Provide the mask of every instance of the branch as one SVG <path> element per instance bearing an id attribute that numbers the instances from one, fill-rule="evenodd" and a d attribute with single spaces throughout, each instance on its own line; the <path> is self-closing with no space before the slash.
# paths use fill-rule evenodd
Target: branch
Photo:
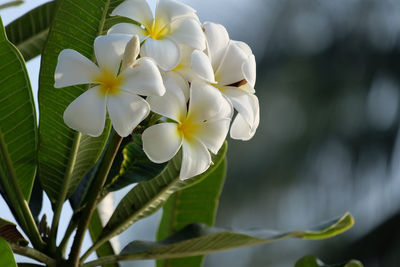
<path id="1" fill-rule="evenodd" d="M 35 249 L 28 247 L 20 246 L 16 244 L 12 243 L 9 243 L 10 246 L 14 253 L 28 257 L 36 260 L 46 264 L 49 267 L 56 267 L 56 261 L 43 253 Z"/>
<path id="2" fill-rule="evenodd" d="M 83 216 L 81 221 L 79 222 L 77 230 L 71 250 L 70 257 L 71 266 L 79 266 L 79 260 L 80 252 L 82 245 L 85 233 L 89 225 L 90 221 L 99 199 L 105 182 L 113 162 L 123 138 L 119 136 L 115 131 L 105 154 L 102 160 L 95 178 L 88 195 L 88 201 L 83 210 L 82 211 Z"/>
<path id="3" fill-rule="evenodd" d="M 58 229 L 59 221 L 63 205 L 66 199 L 68 192 L 70 182 L 74 167 L 76 162 L 77 154 L 78 149 L 82 134 L 78 131 L 75 135 L 74 141 L 71 154 L 73 156 L 69 160 L 66 172 L 63 180 L 63 184 L 61 188 L 61 191 L 59 195 L 54 213 L 49 240 L 49 244 L 50 250 L 53 254 L 56 249 L 56 241 Z"/>

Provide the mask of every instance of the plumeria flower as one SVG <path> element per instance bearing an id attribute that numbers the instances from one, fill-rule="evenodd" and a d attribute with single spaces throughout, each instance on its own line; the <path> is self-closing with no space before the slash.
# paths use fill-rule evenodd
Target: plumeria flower
<path id="1" fill-rule="evenodd" d="M 189 90 L 189 88 L 182 88 L 180 83 L 175 80 L 173 75 L 168 75 L 165 80 L 165 85 L 167 90 L 165 95 L 161 97 L 149 97 L 148 100 L 153 111 L 162 115 L 171 120 L 171 122 L 160 123 L 150 127 L 145 130 L 142 135 L 144 151 L 152 162 L 161 163 L 170 160 L 179 150 L 182 146 L 182 162 L 180 174 L 180 179 L 187 179 L 202 173 L 207 170 L 212 162 L 209 150 L 216 155 L 222 146 L 230 127 L 231 108 L 228 102 L 219 94 L 214 91 L 203 89 L 205 88 L 196 82 L 191 83 L 189 107 L 187 108 L 187 99 L 184 92 Z"/>
<path id="2" fill-rule="evenodd" d="M 132 131 L 150 112 L 150 106 L 140 95 L 163 95 L 165 91 L 161 75 L 155 62 L 149 58 L 143 58 L 136 60 L 140 47 L 138 36 L 133 38 L 128 35 L 120 35 L 98 36 L 94 42 L 94 51 L 98 66 L 79 53 L 74 50 L 66 49 L 59 54 L 55 75 L 55 88 L 59 88 L 82 84 L 93 84 L 93 86 L 78 97 L 68 106 L 64 113 L 64 121 L 70 128 L 95 137 L 101 135 L 104 129 L 107 109 L 113 126 L 117 133 L 123 137 L 129 135 Z"/>
<path id="3" fill-rule="evenodd" d="M 176 83 L 180 84 L 179 86 L 187 99 L 189 99 L 189 91 L 188 87 L 195 76 L 191 67 L 191 55 L 194 49 L 190 47 L 185 45 L 180 45 L 181 52 L 181 56 L 182 54 L 181 60 L 177 66 L 173 70 L 169 71 L 161 71 L 164 80 L 169 80 L 173 79 Z"/>
<path id="4" fill-rule="evenodd" d="M 186 5 L 173 0 L 158 0 L 154 17 L 146 0 L 126 0 L 114 9 L 111 15 L 116 15 L 129 18 L 141 24 L 142 26 L 130 23 L 122 23 L 114 25 L 107 33 L 111 34 L 115 33 L 136 34 L 139 36 L 141 41 L 145 41 L 142 47 L 141 56 L 147 56 L 153 58 L 163 70 L 168 71 L 174 69 L 180 61 L 181 56 L 179 44 L 184 44 L 196 49 L 204 50 L 206 47 L 204 34 L 197 16 L 194 9 Z"/>
<path id="5" fill-rule="evenodd" d="M 228 98 L 238 113 L 232 125 L 230 134 L 233 139 L 247 140 L 252 139 L 259 124 L 259 105 L 258 98 L 254 95 L 255 91 L 254 89 L 256 77 L 256 67 L 255 58 L 249 46 L 245 43 L 230 40 L 226 29 L 221 25 L 213 23 L 205 23 L 203 26 L 207 41 L 207 48 L 206 53 L 199 51 L 193 51 L 191 65 L 198 78 L 204 82 L 205 86 L 210 86 Z"/>
<path id="6" fill-rule="evenodd" d="M 179 75 L 184 79 L 187 81 L 191 82 L 196 75 L 194 74 L 192 69 L 191 66 L 191 56 L 195 49 L 194 49 L 189 46 L 185 45 L 181 45 L 180 47 L 181 55 L 181 59 L 177 66 L 173 69 L 170 71 L 173 73 Z"/>

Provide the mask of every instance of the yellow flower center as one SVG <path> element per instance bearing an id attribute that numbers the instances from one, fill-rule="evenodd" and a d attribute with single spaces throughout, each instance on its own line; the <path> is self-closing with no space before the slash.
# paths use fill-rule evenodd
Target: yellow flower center
<path id="1" fill-rule="evenodd" d="M 148 35 L 153 39 L 162 39 L 167 35 L 168 35 L 170 31 L 168 25 L 160 19 L 155 19 L 151 28 L 146 28 L 145 30 L 147 34 Z"/>
<path id="2" fill-rule="evenodd" d="M 120 76 L 115 76 L 113 73 L 106 69 L 102 69 L 102 74 L 94 79 L 95 82 L 100 84 L 100 91 L 103 95 L 112 94 L 118 94 L 120 91 L 120 86 L 122 82 L 122 77 Z"/>
<path id="3" fill-rule="evenodd" d="M 182 61 L 182 59 L 175 68 L 170 71 L 174 72 L 179 71 L 183 69 L 185 67 Z"/>
<path id="4" fill-rule="evenodd" d="M 212 85 L 216 88 L 222 93 L 225 91 L 225 87 L 220 85 L 214 84 Z"/>
<path id="5" fill-rule="evenodd" d="M 190 117 L 189 117 L 182 119 L 178 125 L 177 130 L 178 132 L 184 139 L 189 140 L 193 139 L 196 133 L 200 127 L 200 125 L 194 122 L 193 121 Z"/>

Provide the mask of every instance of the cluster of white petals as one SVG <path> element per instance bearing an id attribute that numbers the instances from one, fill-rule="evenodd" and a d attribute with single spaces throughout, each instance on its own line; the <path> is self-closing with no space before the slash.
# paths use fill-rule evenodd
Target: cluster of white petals
<path id="1" fill-rule="evenodd" d="M 64 113 L 64 121 L 70 128 L 95 137 L 101 135 L 104 129 L 107 109 L 114 129 L 122 137 L 128 136 L 133 130 L 150 113 L 150 106 L 140 95 L 164 95 L 165 89 L 161 75 L 154 61 L 150 58 L 142 58 L 134 61 L 132 65 L 120 70 L 121 65 L 127 45 L 132 38 L 127 35 L 117 35 L 98 36 L 93 43 L 98 66 L 76 51 L 69 49 L 64 50 L 60 53 L 55 73 L 55 88 L 58 88 L 82 84 L 93 84 L 94 86 L 87 90 L 70 104 Z"/>
<path id="2" fill-rule="evenodd" d="M 153 162 L 160 163 L 165 162 L 171 159 L 179 150 L 182 146 L 182 165 L 180 175 L 180 179 L 186 179 L 199 174 L 207 170 L 211 163 L 211 158 L 209 150 L 216 155 L 225 140 L 229 127 L 231 115 L 231 107 L 227 101 L 214 91 L 207 90 L 197 82 L 193 82 L 189 88 L 186 83 L 182 83 L 173 75 L 166 75 L 165 84 L 167 90 L 165 96 L 152 96 L 147 99 L 150 104 L 152 110 L 172 120 L 171 121 L 154 125 L 146 129 L 143 133 L 143 143 L 144 151 Z M 189 98 L 185 95 L 184 91 L 189 92 Z M 190 98 L 190 103 L 187 109 L 187 103 Z"/>
<path id="3" fill-rule="evenodd" d="M 173 69 L 177 66 L 181 59 L 181 54 L 180 45 L 186 45 L 195 49 L 205 50 L 205 38 L 198 18 L 195 13 L 195 10 L 188 6 L 179 2 L 172 0 L 161 0 L 157 2 L 154 16 L 148 4 L 145 0 L 126 0 L 115 9 L 111 15 L 116 15 L 129 18 L 141 24 L 141 26 L 131 23 L 122 23 L 114 25 L 109 31 L 109 33 L 122 33 L 134 35 L 138 35 L 141 41 L 145 41 L 141 49 L 141 56 L 147 56 L 153 58 L 163 70 L 168 71 Z"/>
<path id="4" fill-rule="evenodd" d="M 203 52 L 199 51 L 195 51 L 192 55 L 192 68 L 197 75 L 201 79 L 209 86 L 217 90 L 229 100 L 238 113 L 232 124 L 230 135 L 234 139 L 248 140 L 253 137 L 259 124 L 259 104 L 258 99 L 255 95 L 256 65 L 255 57 L 248 45 L 242 42 L 230 40 L 226 30 L 221 24 L 209 23 L 204 23 L 203 27 L 207 40 L 207 50 Z"/>
<path id="5" fill-rule="evenodd" d="M 142 135 L 144 153 L 154 162 L 159 163 L 168 161 L 182 149 L 182 164 L 180 175 L 181 180 L 196 176 L 207 170 L 212 163 L 211 153 L 216 155 L 223 144 L 230 129 L 230 135 L 232 139 L 249 140 L 254 136 L 259 123 L 259 103 L 255 94 L 256 66 L 255 58 L 249 46 L 242 42 L 230 40 L 228 33 L 222 25 L 207 22 L 202 25 L 191 7 L 173 0 L 158 0 L 154 14 L 146 0 L 126 0 L 114 9 L 111 15 L 126 17 L 138 23 L 120 23 L 111 27 L 107 35 L 96 38 L 94 44 L 97 65 L 74 50 L 66 49 L 60 53 L 55 74 L 55 88 L 84 84 L 93 85 L 69 105 L 64 114 L 64 121 L 71 128 L 92 136 L 98 136 L 103 132 L 107 110 L 115 131 L 122 137 L 129 135 L 148 115 L 151 111 L 162 116 L 156 125 L 147 125 Z M 237 114 L 232 123 L 235 110 Z"/>

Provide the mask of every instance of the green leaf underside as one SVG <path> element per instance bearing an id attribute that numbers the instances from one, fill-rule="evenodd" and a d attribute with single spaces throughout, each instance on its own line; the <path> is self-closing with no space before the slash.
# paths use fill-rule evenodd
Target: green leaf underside
<path id="1" fill-rule="evenodd" d="M 225 159 L 219 166 L 202 181 L 195 185 L 175 193 L 171 196 L 163 207 L 163 214 L 157 236 L 157 240 L 162 240 L 177 232 L 186 226 L 193 223 L 202 223 L 210 226 L 214 225 L 218 206 L 219 198 L 221 194 L 226 177 L 227 163 Z M 204 256 L 196 256 L 196 257 L 161 260 L 157 260 L 157 267 L 187 266 L 196 267 L 202 266 Z"/>
<path id="2" fill-rule="evenodd" d="M 13 254 L 13 253 L 10 247 L 7 242 L 2 238 L 0 238 L 0 266 L 9 267 L 17 267 Z"/>
<path id="3" fill-rule="evenodd" d="M 324 263 L 320 260 L 312 256 L 305 256 L 298 261 L 296 262 L 295 267 L 363 267 L 363 264 L 360 262 L 356 260 L 352 260 L 346 263 L 338 264 L 326 264 Z"/>
<path id="4" fill-rule="evenodd" d="M 49 33 L 49 38 L 42 57 L 39 86 L 40 125 L 39 129 L 41 146 L 39 152 L 39 172 L 42 185 L 52 202 L 56 201 L 63 185 L 63 181 L 69 178 L 67 199 L 71 195 L 83 177 L 95 163 L 99 157 L 106 143 L 110 130 L 110 122 L 108 118 L 102 135 L 96 138 L 78 133 L 66 126 L 63 120 L 63 114 L 67 106 L 87 89 L 89 85 L 75 86 L 59 89 L 54 89 L 54 75 L 58 54 L 64 49 L 68 48 L 73 49 L 90 59 L 94 60 L 94 52 L 93 43 L 95 38 L 103 32 L 106 19 L 108 15 L 122 0 L 98 0 L 77 2 L 73 0 L 64 0 L 59 2 L 52 28 Z M 73 144 L 77 141 L 76 152 Z"/>
<path id="5" fill-rule="evenodd" d="M 158 164 L 154 163 L 148 159 L 144 152 L 142 148 L 141 135 L 135 134 L 133 137 L 133 141 L 125 146 L 122 150 L 122 162 L 118 168 L 118 172 L 113 178 L 110 184 L 105 188 L 110 192 L 118 190 L 131 184 L 140 182 L 147 181 L 155 177 L 162 172 L 165 168 L 167 164 Z"/>
<path id="6" fill-rule="evenodd" d="M 16 48 L 7 40 L 2 22 L 0 21 L 0 57 L 2 63 L 0 67 L 0 133 L 4 149 L 3 153 L 0 152 L 0 173 L 1 181 L 6 193 L 10 194 L 7 189 L 10 177 L 10 172 L 5 163 L 5 157 L 9 157 L 18 180 L 19 185 L 26 200 L 29 200 L 35 176 L 37 158 L 36 154 L 37 140 L 37 135 L 36 114 L 30 81 L 27 72 L 24 60 Z M 11 202 L 14 197 L 9 195 Z"/>
<path id="7" fill-rule="evenodd" d="M 96 240 L 101 232 L 103 227 L 102 224 L 99 214 L 98 210 L 96 209 L 93 214 L 92 217 L 89 227 L 89 232 L 92 239 L 92 240 Z M 113 247 L 112 247 L 110 242 L 105 242 L 101 247 L 96 250 L 98 257 L 102 257 L 112 255 L 116 254 L 115 253 Z M 118 267 L 119 265 L 118 263 L 114 263 L 112 264 L 106 264 L 102 266 L 104 267 Z"/>
<path id="8" fill-rule="evenodd" d="M 28 243 L 17 229 L 15 224 L 4 219 L 0 218 L 0 238 L 22 245 L 27 245 Z M 0 266 L 4 266 L 2 265 L 0 265 Z"/>
<path id="9" fill-rule="evenodd" d="M 172 194 L 189 186 L 197 183 L 201 181 L 210 173 L 216 169 L 225 157 L 227 149 L 227 143 L 225 143 L 216 156 L 213 156 L 213 160 L 214 164 L 203 174 L 183 181 L 179 179 L 181 160 L 181 152 L 177 154 L 174 158 L 170 160 L 166 168 L 156 177 L 146 182 L 141 182 L 130 191 L 120 202 L 99 238 L 99 240 L 103 238 L 107 240 L 127 229 L 133 223 L 141 219 L 149 216 L 159 209 L 168 199 Z"/>
<path id="10" fill-rule="evenodd" d="M 43 199 L 43 192 L 39 179 L 36 174 L 36 176 L 35 181 L 33 187 L 31 196 L 29 204 L 29 207 L 31 211 L 32 215 L 36 222 L 39 222 L 39 216 L 42 209 Z"/>
<path id="11" fill-rule="evenodd" d="M 260 230 L 254 230 L 237 232 L 233 232 L 228 229 L 215 228 L 209 227 L 203 224 L 191 224 L 175 234 L 164 240 L 159 242 L 141 241 L 134 241 L 129 244 L 122 250 L 120 255 L 101 258 L 101 263 L 106 263 L 118 261 L 122 261 L 152 259 L 167 259 L 203 255 L 216 252 L 243 247 L 268 243 L 288 238 L 294 238 L 309 239 L 313 240 L 329 238 L 337 235 L 349 229 L 354 223 L 353 217 L 348 212 L 344 216 L 309 230 L 304 230 L 282 233 L 277 233 L 272 231 Z M 98 263 L 94 261 L 85 265 L 86 267 L 94 266 Z"/>
<path id="12" fill-rule="evenodd" d="M 49 2 L 38 7 L 30 11 L 12 22 L 6 26 L 6 31 L 8 38 L 20 51 L 26 61 L 27 61 L 41 54 L 46 41 L 51 23 L 55 12 L 56 2 Z"/>
<path id="13" fill-rule="evenodd" d="M 94 166 L 86 173 L 73 193 L 69 198 L 71 206 L 75 212 L 79 211 L 87 201 L 87 196 L 91 187 L 93 181 L 101 163 L 110 141 L 112 138 L 114 130 L 112 130 L 109 136 L 102 154 L 101 155 Z M 121 145 L 122 147 L 126 143 L 132 138 L 128 137 L 127 138 L 123 138 L 123 140 L 111 167 L 109 174 L 119 171 L 120 166 L 116 167 L 113 165 L 118 165 L 116 162 L 120 156 L 122 158 L 122 151 Z M 122 160 L 121 158 L 119 165 L 121 164 Z"/>

